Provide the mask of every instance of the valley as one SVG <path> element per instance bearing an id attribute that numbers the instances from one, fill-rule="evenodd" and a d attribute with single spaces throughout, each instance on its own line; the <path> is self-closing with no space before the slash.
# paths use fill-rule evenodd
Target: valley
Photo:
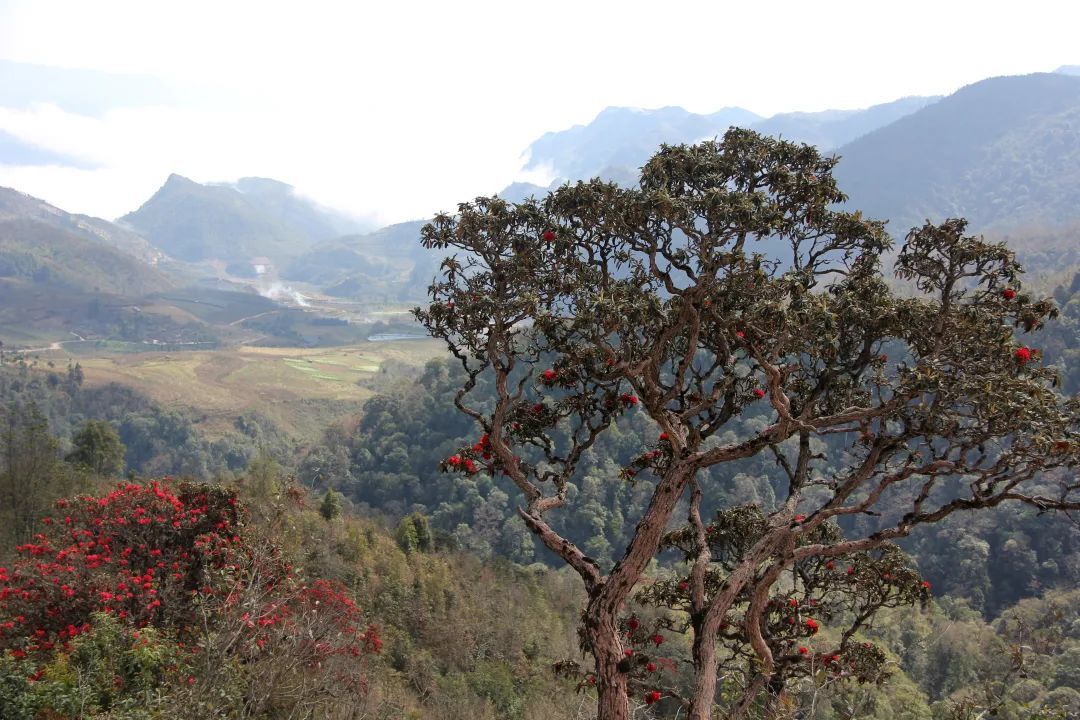
<path id="1" fill-rule="evenodd" d="M 322 206 L 283 182 L 261 177 L 215 182 L 181 167 L 112 221 L 67 211 L 14 189 L 0 188 L 0 460 L 0 589 L 10 566 L 48 551 L 29 541 L 94 518 L 49 507 L 105 507 L 126 495 L 160 502 L 159 479 L 173 476 L 205 506 L 215 497 L 242 529 L 220 545 L 278 549 L 304 591 L 332 578 L 338 610 L 355 602 L 373 624 L 342 659 L 370 683 L 326 699 L 354 698 L 352 717 L 544 720 L 594 718 L 596 668 L 581 607 L 603 586 L 622 588 L 599 627 L 616 627 L 617 671 L 630 677 L 635 718 L 684 718 L 696 663 L 690 608 L 731 580 L 755 536 L 765 548 L 823 547 L 798 567 L 779 552 L 741 567 L 758 585 L 720 614 L 728 704 L 762 666 L 749 636 L 754 612 L 791 701 L 810 710 L 766 719 L 976 720 L 984 710 L 1007 720 L 1080 718 L 1080 638 L 1075 609 L 1080 573 L 1080 527 L 1046 508 L 1076 494 L 1077 403 L 1065 399 L 1080 390 L 1080 77 L 1063 71 L 981 80 L 948 95 L 911 96 L 861 109 L 759 114 L 733 106 L 706 115 L 677 108 L 607 107 L 588 124 L 547 132 L 528 145 L 515 183 L 431 222 L 406 215 L 390 226 Z M 1023 470 L 1032 503 L 990 502 L 1005 480 L 987 479 L 988 496 L 966 498 L 979 462 L 1032 435 Z M 54 669 L 23 673 L 10 651 L 24 639 L 0 631 L 0 717 L 10 688 L 60 687 L 68 649 L 36 644 L 51 628 L 24 638 Z M 118 528 L 201 544 L 232 521 L 204 527 L 143 517 L 143 505 L 108 520 Z M 286 665 L 293 651 L 255 635 L 218 658 L 238 673 Z M 194 709 L 203 688 L 226 680 L 205 668 L 154 681 Z M 634 576 L 623 584 L 590 581 L 617 573 L 657 507 L 665 507 Z M 213 604 L 211 588 L 179 574 L 168 601 Z M 953 508 L 930 523 L 877 540 L 925 504 Z M 109 615 L 117 578 L 79 586 Z M 231 599 L 213 611 L 244 633 L 255 623 Z M 161 618 L 149 595 L 131 608 L 151 625 Z M 902 494 L 916 476 L 928 478 L 914 505 Z M 56 626 L 58 643 L 84 632 L 74 622 Z M 863 551 L 842 550 L 841 538 L 872 538 Z M 254 681 L 234 698 L 274 694 Z M 946 457 L 954 439 L 974 461 Z M 279 625 L 281 643 L 305 639 Z M 94 616 L 95 634 L 115 620 Z"/>

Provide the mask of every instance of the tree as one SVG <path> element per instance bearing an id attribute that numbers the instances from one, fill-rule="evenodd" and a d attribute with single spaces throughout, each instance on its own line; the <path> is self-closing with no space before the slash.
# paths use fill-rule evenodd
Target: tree
<path id="1" fill-rule="evenodd" d="M 329 717 L 343 695 L 361 690 L 364 658 L 381 650 L 378 628 L 363 625 L 363 616 L 340 582 L 298 574 L 278 543 L 286 517 L 278 505 L 264 530 L 252 525 L 235 492 L 219 485 L 151 483 L 120 483 L 107 494 L 57 500 L 55 515 L 42 518 L 40 532 L 19 548 L 13 564 L 0 568 L 0 656 L 17 664 L 0 663 L 0 716 L 10 717 L 12 705 L 28 708 L 29 694 L 42 703 L 27 717 L 82 716 L 96 693 L 92 677 L 70 689 L 75 670 L 90 671 L 101 662 L 86 663 L 87 639 L 104 630 L 90 645 L 101 646 L 93 655 L 115 655 L 128 652 L 127 639 L 153 629 L 146 637 L 168 642 L 158 655 L 156 678 L 143 676 L 141 686 L 159 687 L 178 675 L 194 685 L 191 709 L 183 717 L 289 717 L 304 713 Z M 53 681 L 52 692 L 40 693 L 3 690 L 13 677 L 41 680 Z M 107 673 L 105 697 L 127 693 L 119 674 Z M 122 638 L 111 630 L 115 621 L 123 626 Z"/>
<path id="2" fill-rule="evenodd" d="M 416 552 L 430 552 L 434 547 L 434 540 L 430 530 L 428 519 L 422 513 L 414 512 L 401 520 L 395 531 L 395 538 L 400 548 L 408 554 L 412 554 Z"/>
<path id="3" fill-rule="evenodd" d="M 98 476 L 109 476 L 118 475 L 123 472 L 125 447 L 111 424 L 103 420 L 87 420 L 73 439 L 73 450 L 66 457 L 67 461 L 87 467 Z"/>
<path id="4" fill-rule="evenodd" d="M 24 542 L 30 538 L 35 524 L 50 505 L 51 501 L 78 486 L 82 479 L 60 460 L 57 441 L 49 432 L 47 420 L 34 403 L 24 405 L 13 403 L 0 412 L 0 521 L 0 526 L 4 531 L 0 539 Z"/>
<path id="5" fill-rule="evenodd" d="M 852 639 L 883 605 L 916 602 L 929 591 L 888 543 L 955 513 L 1015 502 L 1046 509 L 1080 507 L 1076 477 L 1078 401 L 1055 394 L 1053 374 L 1017 336 L 1040 328 L 1055 312 L 1051 302 L 1033 298 L 1020 287 L 1020 268 L 1009 249 L 966 235 L 963 219 L 911 230 L 895 259 L 893 282 L 882 269 L 893 248 L 883 223 L 839 207 L 845 199 L 831 174 L 837 159 L 821 157 L 816 149 L 732 128 L 721 141 L 662 148 L 643 169 L 637 189 L 596 180 L 563 186 L 542 200 L 513 204 L 491 197 L 460 205 L 456 215 L 439 215 L 421 231 L 425 247 L 452 251 L 429 290 L 431 304 L 414 312 L 432 335 L 443 340 L 467 375 L 454 404 L 477 424 L 481 439 L 441 463 L 447 473 L 505 473 L 521 493 L 520 517 L 541 542 L 579 574 L 589 595 L 581 626 L 583 648 L 592 656 L 600 719 L 628 718 L 630 693 L 650 704 L 683 704 L 693 720 L 712 718 L 721 672 L 738 692 L 724 710 L 734 717 L 772 710 L 789 678 L 824 669 L 839 678 L 868 679 L 884 655 Z M 553 526 L 552 512 L 569 503 L 575 471 L 596 440 L 629 412 L 645 412 L 655 424 L 658 436 L 621 474 L 621 482 L 652 483 L 652 496 L 621 559 L 606 571 Z M 668 608 L 649 631 L 682 630 L 691 636 L 692 686 L 660 688 L 638 643 L 641 631 L 619 609 L 635 599 Z M 702 481 L 729 464 L 763 453 L 775 459 L 777 498 L 770 508 L 707 507 L 702 499 L 718 495 Z M 680 548 L 687 560 L 685 575 L 663 580 L 643 577 L 647 566 L 663 548 Z M 846 624 L 823 649 L 805 647 L 820 625 L 806 610 L 817 603 Z M 469 402 L 478 382 L 496 388 L 493 402 Z M 674 527 L 680 507 L 688 524 Z"/>
<path id="6" fill-rule="evenodd" d="M 341 516 L 342 510 L 342 499 L 340 494 L 331 489 L 326 492 L 318 510 L 325 520 L 331 521 Z"/>

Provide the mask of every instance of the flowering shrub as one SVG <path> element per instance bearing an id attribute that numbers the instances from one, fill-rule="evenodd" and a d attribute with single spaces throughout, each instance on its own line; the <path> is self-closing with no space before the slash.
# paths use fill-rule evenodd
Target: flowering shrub
<path id="1" fill-rule="evenodd" d="M 210 577 L 214 570 L 236 572 L 242 554 L 241 515 L 235 495 L 223 489 L 184 484 L 177 490 L 156 482 L 147 485 L 121 484 L 103 497 L 86 496 L 56 502 L 56 515 L 42 519 L 43 529 L 31 542 L 15 548 L 21 557 L 12 568 L 0 568 L 0 649 L 11 650 L 15 657 L 47 655 L 58 648 L 67 650 L 70 641 L 90 629 L 92 613 L 111 614 L 136 626 L 185 628 L 193 621 L 191 597 L 199 593 L 213 594 Z"/>
<path id="2" fill-rule="evenodd" d="M 107 713 L 111 717 L 151 717 L 166 711 L 172 705 L 168 694 L 177 687 L 186 686 L 191 675 L 190 660 L 179 646 L 166 635 L 151 628 L 132 630 L 112 615 L 98 613 L 93 616 L 90 630 L 70 642 L 70 652 L 56 656 L 47 664 L 28 675 L 26 664 L 9 656 L 0 658 L 0 716 L 7 720 L 32 720 L 43 717 L 94 717 Z"/>
<path id="3" fill-rule="evenodd" d="M 102 497 L 85 496 L 56 502 L 56 515 L 42 519 L 43 531 L 17 549 L 19 557 L 11 568 L 0 568 L 0 652 L 33 684 L 57 662 L 69 663 L 89 635 L 94 637 L 103 617 L 135 638 L 168 638 L 167 647 L 181 659 L 169 665 L 175 671 L 198 656 L 200 671 L 184 678 L 192 693 L 220 684 L 216 702 L 228 697 L 250 709 L 253 696 L 265 712 L 277 685 L 309 691 L 345 679 L 353 686 L 358 680 L 357 659 L 380 651 L 381 641 L 376 628 L 364 625 L 360 611 L 341 584 L 320 579 L 309 582 L 294 572 L 274 543 L 256 537 L 245 526 L 245 512 L 233 491 L 218 487 L 154 482 L 148 485 L 123 483 Z M 329 676 L 312 683 L 310 676 Z"/>

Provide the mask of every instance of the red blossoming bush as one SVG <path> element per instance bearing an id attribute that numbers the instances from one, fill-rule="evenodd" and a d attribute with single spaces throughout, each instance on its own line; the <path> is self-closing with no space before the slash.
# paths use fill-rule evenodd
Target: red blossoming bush
<path id="1" fill-rule="evenodd" d="M 183 674 L 194 705 L 214 686 L 213 712 L 230 703 L 250 714 L 272 713 L 284 703 L 314 703 L 313 697 L 327 697 L 363 682 L 357 662 L 381 649 L 378 631 L 364 623 L 361 612 L 340 583 L 319 579 L 309 581 L 296 573 L 273 542 L 274 527 L 261 536 L 245 526 L 245 512 L 233 491 L 211 485 L 121 484 L 103 497 L 86 496 L 56 502 L 56 515 L 42 519 L 43 530 L 17 549 L 19 557 L 11 567 L 0 568 L 0 648 L 10 661 L 25 663 L 27 682 L 37 682 L 50 662 L 77 649 L 77 639 L 95 630 L 95 619 L 107 618 L 135 634 L 152 627 L 192 664 L 192 675 Z"/>
<path id="2" fill-rule="evenodd" d="M 225 489 L 183 484 L 178 490 L 156 482 L 147 485 L 123 484 L 102 497 L 86 496 L 56 502 L 56 516 L 42 518 L 43 532 L 36 534 L 31 542 L 15 548 L 20 556 L 12 568 L 0 568 L 0 649 L 11 650 L 18 656 L 47 654 L 89 629 L 90 617 L 95 612 L 109 613 L 138 627 L 153 626 L 184 630 L 194 621 L 192 597 L 200 593 L 212 594 L 214 573 L 235 572 L 244 553 L 241 537 L 241 515 L 235 494 Z"/>

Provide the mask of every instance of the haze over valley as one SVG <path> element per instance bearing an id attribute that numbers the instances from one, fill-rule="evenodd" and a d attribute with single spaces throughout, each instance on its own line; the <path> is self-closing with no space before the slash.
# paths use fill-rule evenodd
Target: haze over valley
<path id="1" fill-rule="evenodd" d="M 430 718 L 452 720 L 807 719 L 1064 720 L 1080 717 L 1080 484 L 1080 65 L 1073 64 L 1074 11 L 1045 2 L 1013 13 L 916 3 L 902 12 L 781 2 L 775 9 L 551 4 L 544 7 L 273 8 L 237 3 L 99 11 L 75 3 L 56 18 L 36 3 L 0 5 L 0 718 Z"/>

